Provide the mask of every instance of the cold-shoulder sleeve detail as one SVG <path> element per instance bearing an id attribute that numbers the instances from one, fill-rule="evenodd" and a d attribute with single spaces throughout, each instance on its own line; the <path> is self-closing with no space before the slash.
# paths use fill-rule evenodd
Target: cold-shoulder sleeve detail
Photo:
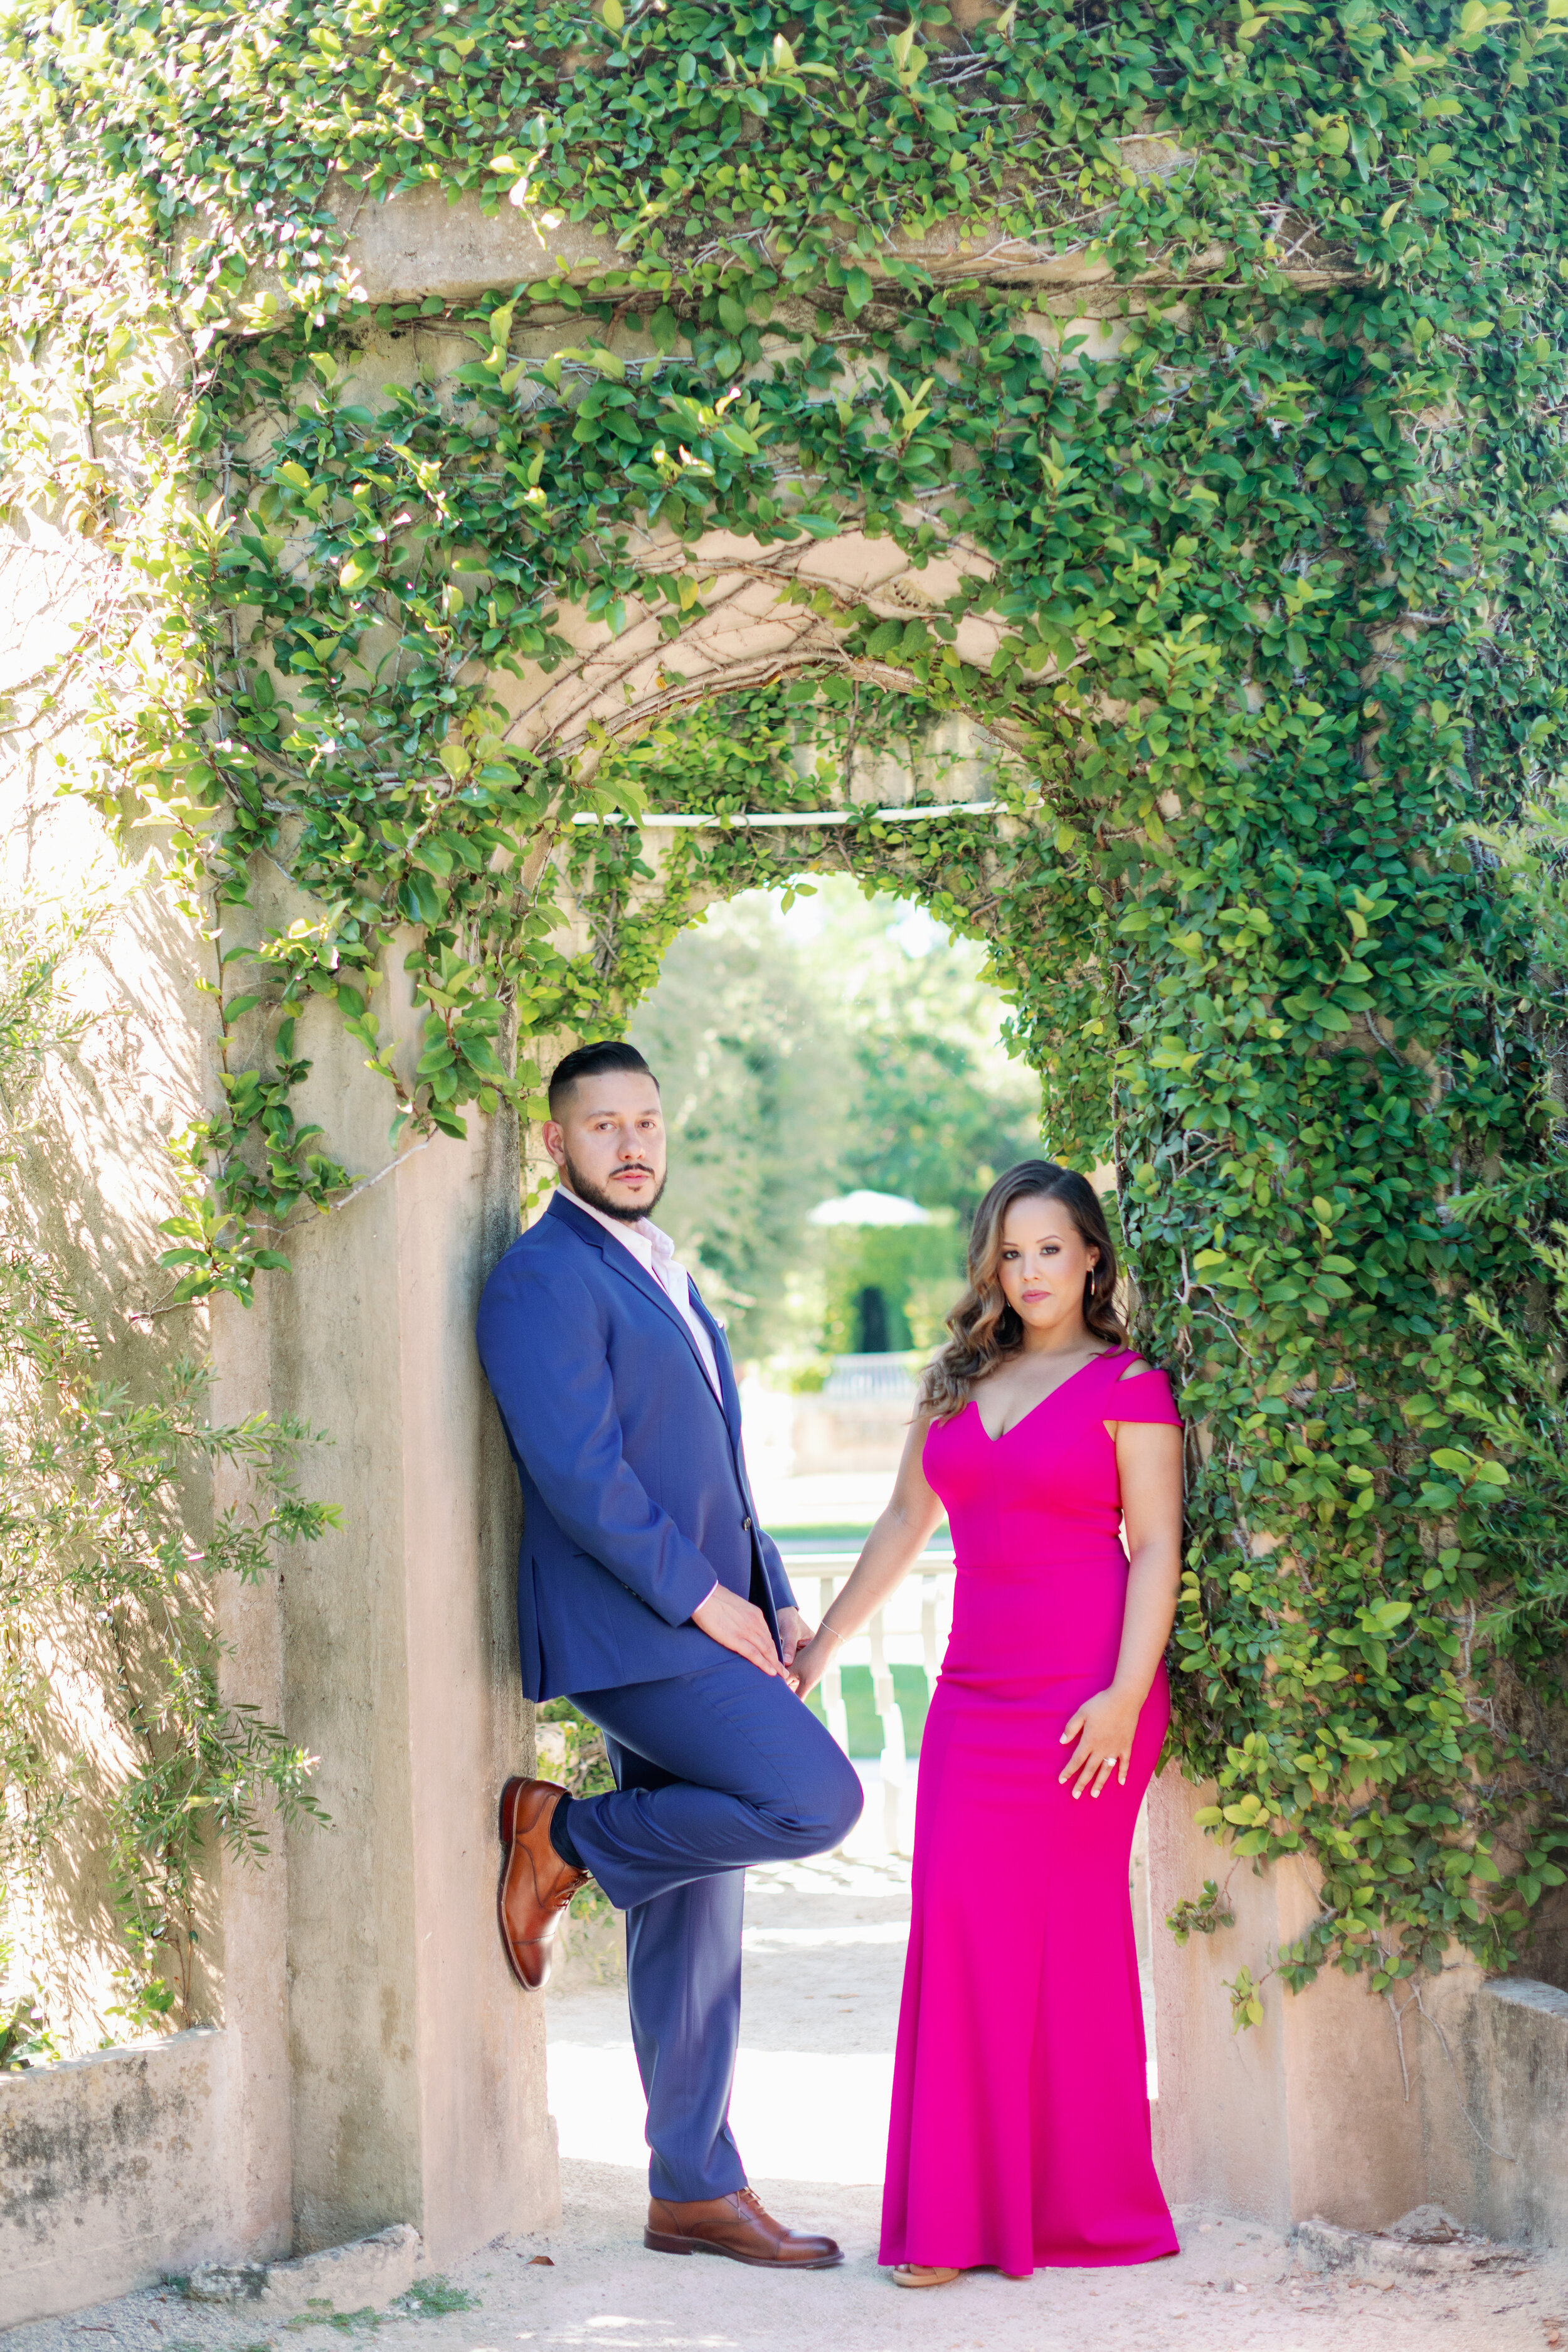
<path id="1" fill-rule="evenodd" d="M 1151 1367 L 1140 1371 L 1122 1375 L 1112 1383 L 1104 1399 L 1104 1419 L 1130 1424 L 1155 1424 L 1183 1426 L 1165 1373 Z"/>

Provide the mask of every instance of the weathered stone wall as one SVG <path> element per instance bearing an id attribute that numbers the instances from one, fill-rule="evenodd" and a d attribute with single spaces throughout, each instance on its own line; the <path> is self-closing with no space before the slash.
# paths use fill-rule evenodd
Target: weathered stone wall
<path id="1" fill-rule="evenodd" d="M 1429 2063 L 1429 2077 L 1446 2084 L 1448 2102 L 1463 2102 L 1465 2128 L 1447 2132 L 1433 2153 L 1433 2196 L 1500 2241 L 1561 2245 L 1568 2242 L 1568 1993 L 1535 1980 L 1510 1978 L 1490 1980 L 1437 2010 L 1446 2044 Z"/>
<path id="2" fill-rule="evenodd" d="M 233 2258 L 246 2243 L 235 2216 L 238 2166 L 237 2032 L 201 2028 L 138 2049 L 103 2052 L 35 2073 L 0 2076 L 0 2328 L 89 2305 L 206 2259 Z"/>
<path id="3" fill-rule="evenodd" d="M 166 1139 L 187 1122 L 205 1092 L 204 1035 L 191 926 L 147 885 L 159 866 L 162 839 L 150 830 L 119 848 L 87 805 L 55 797 L 62 768 L 80 753 L 80 731 L 68 689 L 58 712 L 30 739 L 24 726 L 9 732 L 0 790 L 0 887 L 10 903 L 42 917 L 97 911 L 68 974 L 70 1005 L 91 1020 L 71 1052 L 50 1059 L 9 1185 L 8 1216 L 68 1278 L 73 1298 L 102 1339 L 101 1376 L 120 1381 L 188 1348 L 188 1336 L 161 1322 L 138 1326 L 129 1319 L 170 1281 L 156 1276 L 157 1219 L 174 1209 L 176 1186 Z M 107 1632 L 86 1604 L 65 1599 L 40 1632 L 48 1696 L 35 1727 L 43 1745 L 75 1786 L 75 1833 L 46 1853 L 44 1886 L 8 1920 L 15 1970 L 46 1974 L 51 1986 L 51 2025 L 68 2055 L 92 2051 L 113 2027 L 106 2013 L 118 1998 L 111 1894 L 104 1864 L 104 1804 L 130 1759 L 124 1731 L 103 1699 L 115 1666 Z M 38 517 L 17 520 L 0 541 L 0 693 L 25 722 L 36 678 L 68 650 L 74 632 L 106 591 L 105 566 L 96 548 Z M 195 1973 L 205 2009 L 207 1969 L 221 1954 L 221 1924 L 210 1906 Z M 209 1499 L 192 1493 L 189 1525 L 199 1541 Z"/>
<path id="4" fill-rule="evenodd" d="M 196 983 L 216 975 L 216 947 L 156 886 L 162 844 L 151 835 L 123 848 L 82 802 L 57 800 L 54 753 L 75 749 L 69 728 L 5 775 L 0 824 L 5 887 L 31 900 L 79 904 L 90 883 L 111 901 L 69 985 L 104 1016 L 51 1072 L 22 1175 L 21 1213 L 106 1339 L 104 1372 L 134 1387 L 177 1352 L 210 1361 L 216 1416 L 296 1412 L 329 1441 L 307 1458 L 305 1490 L 338 1503 L 342 1526 L 248 1589 L 226 1579 L 214 1598 L 225 1696 L 254 1705 L 316 1755 L 331 1828 L 270 1829 L 270 1853 L 259 1865 L 215 1853 L 204 1881 L 192 2012 L 222 2031 L 181 2035 L 150 2052 L 4 2078 L 8 2195 L 0 2249 L 8 2320 L 72 2307 L 202 2258 L 299 2252 L 408 2220 L 438 2261 L 557 2210 L 553 2132 L 546 2111 L 542 2011 L 507 1975 L 495 1931 L 496 1806 L 502 1780 L 531 1761 L 531 1713 L 520 1695 L 513 1621 L 516 1485 L 472 1343 L 482 1279 L 518 1227 L 520 1168 L 514 1123 L 474 1119 L 470 1141 L 388 1149 L 389 1096 L 322 1009 L 300 1022 L 300 1046 L 317 1064 L 302 1098 L 366 1185 L 330 1220 L 307 1214 L 286 1240 L 294 1271 L 263 1279 L 256 1304 L 171 1308 L 158 1223 L 178 1202 L 168 1139 L 216 1097 L 213 1000 Z M 121 1963 L 101 1856 L 103 1794 L 125 1768 L 87 1628 L 64 1624 L 52 1707 L 61 1748 L 87 1757 L 79 1801 L 27 1932 L 68 2049 L 91 2050 L 106 2030 Z M 62 641 L 92 565 L 49 534 L 0 569 L 7 597 L 0 656 L 13 680 Z M 381 1000 L 411 1056 L 418 1024 L 398 950 Z M 239 1492 L 222 1480 L 186 1496 L 193 1534 Z"/>
<path id="5" fill-rule="evenodd" d="M 1568 1994 L 1527 1979 L 1489 1979 L 1465 1959 L 1379 1996 L 1365 1979 L 1327 1971 L 1302 1994 L 1290 1994 L 1277 1977 L 1264 1985 L 1262 2025 L 1234 2032 L 1227 1984 L 1244 1966 L 1261 1979 L 1318 1908 L 1307 1864 L 1264 1869 L 1224 1856 L 1193 1820 L 1214 1791 L 1194 1788 L 1171 1766 L 1150 1792 L 1150 1866 L 1160 2097 L 1153 2110 L 1156 2159 L 1168 2197 L 1281 2226 L 1317 2217 L 1351 2229 L 1380 2231 L 1422 2203 L 1437 2202 L 1474 2229 L 1506 2242 L 1568 2245 Z M 1162 1922 L 1177 1902 L 1218 1877 L 1236 1923 L 1179 1947 Z"/>

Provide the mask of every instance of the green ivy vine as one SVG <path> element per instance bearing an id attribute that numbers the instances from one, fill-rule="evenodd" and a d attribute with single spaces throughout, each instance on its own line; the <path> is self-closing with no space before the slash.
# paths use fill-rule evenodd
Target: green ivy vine
<path id="1" fill-rule="evenodd" d="M 0 892 L 0 1971 L 34 1981 L 0 2003 L 0 2072 L 58 2056 L 117 2018 L 129 2035 L 200 2021 L 210 2008 L 201 1946 L 201 1879 L 217 1850 L 252 1861 L 268 1853 L 268 1813 L 287 1823 L 326 1820 L 311 1788 L 314 1760 L 252 1704 L 232 1700 L 223 1687 L 226 1644 L 214 1630 L 215 1597 L 225 1576 L 255 1584 L 274 1568 L 279 1549 L 314 1543 L 339 1515 L 299 1493 L 300 1461 L 315 1433 L 294 1418 L 257 1413 L 226 1426 L 211 1421 L 205 1370 L 178 1357 L 132 1390 L 109 1374 L 104 1339 L 79 1299 L 79 1270 L 50 1252 L 25 1213 L 39 1173 L 27 1166 L 47 1065 L 68 1058 L 95 1022 L 72 1003 L 66 974 L 93 927 L 93 911 L 46 920 Z M 65 1852 L 78 1896 L 93 1876 L 84 1856 L 96 1832 L 120 1946 L 116 2004 L 85 2020 L 71 1982 L 80 1923 L 49 1916 Z M 205 1469 L 243 1483 L 245 1499 L 218 1509 L 189 1510 L 191 1473 Z M 71 1684 L 79 1677 L 97 1686 L 89 1730 Z"/>
<path id="2" fill-rule="evenodd" d="M 326 996 L 387 1082 L 395 1125 L 445 1131 L 534 1097 L 541 1040 L 614 1030 L 651 982 L 670 933 L 709 898 L 837 861 L 986 940 L 1059 1156 L 1114 1160 L 1145 1345 L 1180 1375 L 1194 1446 L 1175 1738 L 1186 1769 L 1218 1782 L 1209 1823 L 1247 1857 L 1308 1856 L 1321 1906 L 1279 1970 L 1298 1986 L 1331 1960 L 1385 1988 L 1461 1948 L 1511 1966 L 1564 1839 L 1558 1704 L 1554 1220 L 1563 1213 L 1562 1114 L 1549 1080 L 1563 1003 L 1524 881 L 1486 843 L 1554 789 L 1564 722 L 1564 0 L 1378 6 L 1373 0 L 1026 0 L 882 12 L 868 0 L 645 0 L 645 5 L 269 0 L 242 19 L 191 1 L 7 16 L 4 104 L 16 194 L 3 236 L 10 496 L 44 501 L 103 550 L 113 583 L 83 639 L 102 679 L 93 768 L 64 775 L 119 818 L 172 826 L 174 882 L 211 934 L 226 1050 L 219 1106 L 184 1139 L 193 1188 L 165 1262 L 190 1300 L 285 1262 L 289 1219 L 342 1196 L 354 1176 L 295 1114 L 300 1008 Z M 805 587 L 832 646 L 767 688 L 672 714 L 583 765 L 515 740 L 506 687 L 567 658 L 566 606 L 619 633 L 657 617 L 672 680 L 710 593 L 700 543 L 720 530 L 767 548 L 854 528 L 926 564 L 961 540 L 978 557 L 949 598 L 907 622 Z M 428 186 L 595 234 L 599 259 L 464 306 L 359 301 L 349 234 L 356 205 Z M 837 762 L 962 710 L 1004 743 L 995 816 L 751 832 L 726 816 L 842 802 Z M 1115 352 L 1095 358 L 980 257 L 1020 246 L 1101 270 Z M 400 1059 L 374 997 L 395 937 L 409 928 L 423 1049 Z M 269 860 L 307 897 L 311 918 L 268 929 L 252 898 Z M 652 863 L 647 813 L 711 810 Z M 407 357 L 464 334 L 471 354 L 430 382 Z M 563 892 L 593 913 L 594 949 L 562 950 Z M 1002 633 L 984 669 L 959 649 L 975 618 Z M 938 250 L 962 230 L 974 274 Z"/>

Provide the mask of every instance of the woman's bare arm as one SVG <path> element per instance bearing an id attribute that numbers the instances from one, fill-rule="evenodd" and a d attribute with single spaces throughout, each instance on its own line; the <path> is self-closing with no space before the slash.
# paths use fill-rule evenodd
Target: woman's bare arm
<path id="1" fill-rule="evenodd" d="M 813 1639 L 796 1651 L 790 1671 L 803 1698 L 826 1671 L 838 1644 L 864 1625 L 902 1581 L 942 1518 L 942 1507 L 925 1478 L 921 1458 L 930 1416 L 918 1411 L 907 1437 L 892 1495 L 873 1528 L 846 1585 L 835 1599 Z"/>
<path id="2" fill-rule="evenodd" d="M 1180 1591 L 1183 1494 L 1183 1432 L 1170 1425 L 1121 1423 L 1116 1426 L 1116 1449 L 1130 1561 L 1122 1634 L 1113 1684 L 1079 1707 L 1063 1730 L 1062 1742 L 1077 1742 L 1059 1780 L 1075 1781 L 1072 1795 L 1100 1794 L 1113 1769 L 1124 1785 L 1137 1722 L 1170 1636 Z"/>

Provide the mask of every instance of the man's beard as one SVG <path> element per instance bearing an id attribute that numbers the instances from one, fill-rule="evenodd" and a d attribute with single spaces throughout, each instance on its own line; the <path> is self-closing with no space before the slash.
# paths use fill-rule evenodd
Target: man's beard
<path id="1" fill-rule="evenodd" d="M 619 1222 L 634 1224 L 657 1208 L 666 1188 L 668 1177 L 659 1180 L 652 1198 L 640 1204 L 629 1206 L 609 1195 L 598 1187 L 577 1168 L 563 1146 L 563 1171 L 570 1188 L 580 1201 Z"/>

